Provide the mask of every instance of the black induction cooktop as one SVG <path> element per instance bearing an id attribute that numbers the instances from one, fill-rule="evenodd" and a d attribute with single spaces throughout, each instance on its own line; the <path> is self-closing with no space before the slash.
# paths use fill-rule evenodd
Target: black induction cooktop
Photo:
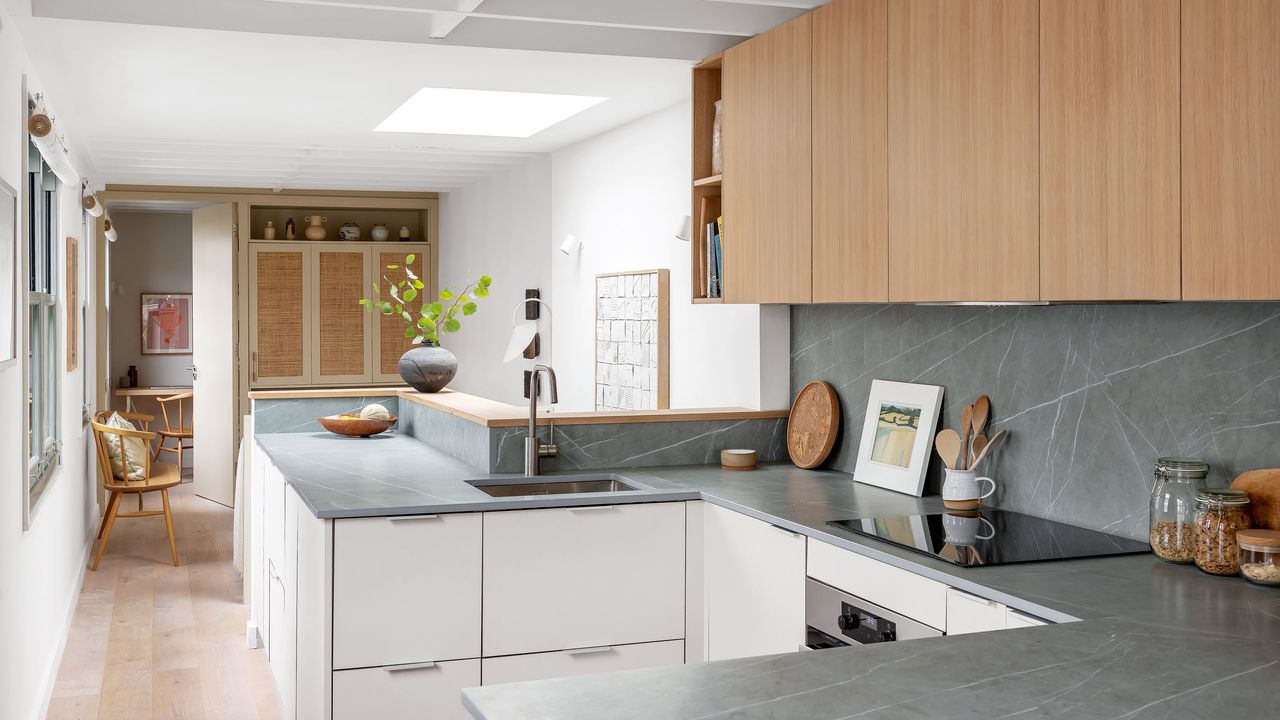
<path id="1" fill-rule="evenodd" d="M 1009 511 L 994 509 L 983 509 L 973 512 L 950 511 L 943 513 L 895 516 L 833 521 L 827 524 L 845 531 L 880 540 L 961 566 L 968 567 L 1082 558 L 1150 552 L 1150 545 L 1131 539 Z"/>

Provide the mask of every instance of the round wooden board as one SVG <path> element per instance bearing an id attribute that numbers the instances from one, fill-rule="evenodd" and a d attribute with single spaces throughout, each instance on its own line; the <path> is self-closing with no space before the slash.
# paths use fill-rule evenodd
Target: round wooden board
<path id="1" fill-rule="evenodd" d="M 805 386 L 798 395 L 789 413 L 787 437 L 789 455 L 793 463 L 800 468 L 811 469 L 819 466 L 827 459 L 833 447 L 839 431 L 840 415 L 838 398 L 834 389 L 830 384 L 822 381 L 814 381 Z"/>

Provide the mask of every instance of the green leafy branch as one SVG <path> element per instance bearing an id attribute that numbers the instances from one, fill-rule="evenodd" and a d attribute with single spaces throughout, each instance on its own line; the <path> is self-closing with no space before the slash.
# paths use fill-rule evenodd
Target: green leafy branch
<path id="1" fill-rule="evenodd" d="M 476 300 L 489 296 L 492 279 L 486 275 L 466 285 L 461 292 L 455 294 L 448 287 L 440 291 L 438 299 L 428 302 L 422 292 L 426 286 L 411 268 L 417 256 L 409 254 L 402 265 L 393 264 L 385 266 L 387 270 L 402 270 L 405 278 L 394 282 L 384 274 L 383 280 L 389 300 L 382 297 L 383 291 L 376 281 L 372 286 L 376 298 L 358 300 L 370 312 L 377 311 L 386 316 L 397 315 L 405 322 L 405 338 L 412 338 L 413 343 L 439 345 L 439 332 L 456 333 L 462 325 L 456 315 L 471 316 L 478 310 Z M 417 306 L 411 305 L 421 298 Z"/>

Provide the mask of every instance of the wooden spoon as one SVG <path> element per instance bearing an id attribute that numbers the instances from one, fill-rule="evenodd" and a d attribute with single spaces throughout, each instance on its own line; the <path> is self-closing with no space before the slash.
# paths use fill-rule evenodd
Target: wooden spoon
<path id="1" fill-rule="evenodd" d="M 969 452 L 969 447 L 973 416 L 974 409 L 972 405 L 965 405 L 962 409 L 960 434 L 962 443 L 958 468 L 962 470 L 968 468 Z"/>
<path id="2" fill-rule="evenodd" d="M 973 434 L 976 436 L 983 434 L 990 414 L 990 401 L 988 396 L 982 395 L 977 400 L 974 405 L 973 422 Z"/>
<path id="3" fill-rule="evenodd" d="M 987 437 L 983 435 L 976 435 L 972 442 L 970 450 L 970 468 L 975 468 L 977 457 L 987 445 L 989 441 Z"/>
<path id="4" fill-rule="evenodd" d="M 961 439 L 959 434 L 954 430 L 948 428 L 941 431 L 937 435 L 935 441 L 936 452 L 948 468 L 954 469 L 961 450 Z"/>
<path id="5" fill-rule="evenodd" d="M 992 451 L 996 447 L 1003 441 L 1007 434 L 1007 430 L 1001 430 L 991 437 L 985 448 L 979 453 L 971 467 L 976 468 Z"/>

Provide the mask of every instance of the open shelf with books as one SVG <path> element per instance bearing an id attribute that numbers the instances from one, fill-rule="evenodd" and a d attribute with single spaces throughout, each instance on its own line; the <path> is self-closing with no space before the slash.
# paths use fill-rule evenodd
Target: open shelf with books
<path id="1" fill-rule="evenodd" d="M 717 102 L 721 100 L 721 73 L 724 58 L 718 53 L 695 65 L 692 74 L 692 163 L 691 186 L 692 195 L 691 214 L 691 274 L 692 302 L 697 303 L 723 303 L 724 289 L 721 281 L 724 254 L 722 238 L 724 222 L 721 210 L 722 171 L 713 161 L 716 128 Z"/>

